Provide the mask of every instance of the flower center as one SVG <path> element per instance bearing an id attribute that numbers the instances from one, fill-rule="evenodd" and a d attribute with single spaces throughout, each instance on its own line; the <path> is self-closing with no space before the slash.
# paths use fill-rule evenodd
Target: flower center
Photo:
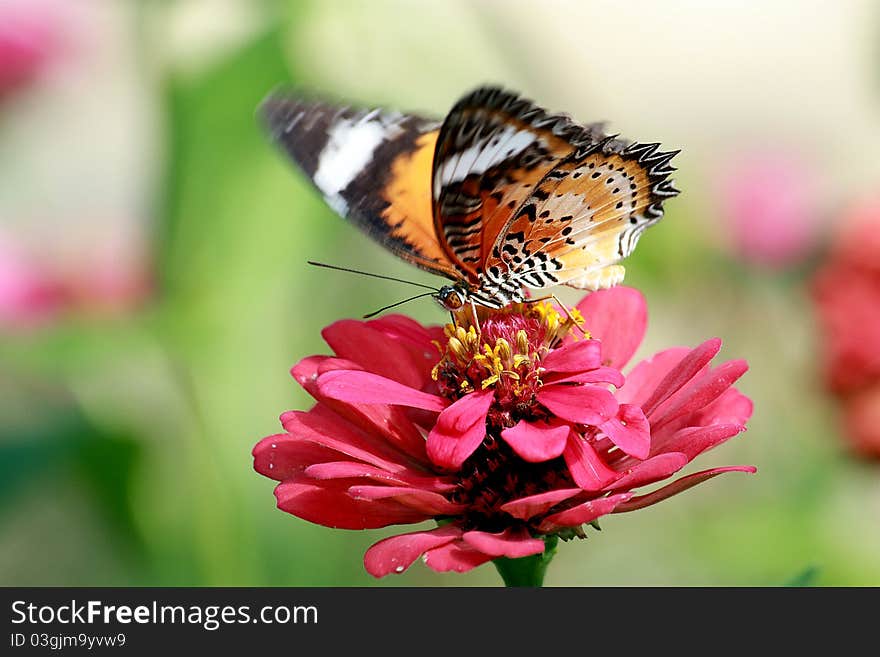
<path id="1" fill-rule="evenodd" d="M 514 499 L 574 485 L 562 458 L 532 464 L 520 458 L 500 436 L 502 430 L 521 421 L 546 419 L 549 414 L 535 399 L 542 384 L 542 359 L 568 336 L 590 338 L 581 328 L 584 320 L 576 309 L 561 315 L 549 302 L 512 304 L 501 310 L 479 309 L 475 326 L 472 308 L 466 307 L 456 314 L 456 323 L 445 326 L 446 345 L 437 344 L 442 356 L 432 373 L 442 395 L 454 401 L 471 392 L 493 389 L 494 397 L 486 419 L 486 434 L 480 447 L 465 461 L 459 474 L 459 487 L 453 495 L 454 501 L 467 505 L 466 526 L 487 531 L 499 531 L 510 524 L 512 518 L 500 509 L 501 505 Z"/>
<path id="2" fill-rule="evenodd" d="M 585 334 L 581 329 L 583 319 L 577 309 L 571 309 L 564 317 L 548 302 L 511 304 L 502 310 L 478 309 L 479 326 L 475 326 L 471 308 L 467 307 L 456 313 L 456 325 L 450 324 L 445 325 L 446 345 L 437 344 L 442 356 L 432 373 L 442 395 L 454 400 L 470 392 L 494 387 L 496 404 L 512 411 L 517 407 L 533 405 L 534 394 L 540 386 L 540 359 L 570 334 L 576 336 Z"/>
<path id="3" fill-rule="evenodd" d="M 499 507 L 513 500 L 557 489 L 575 487 L 563 459 L 559 458 L 539 463 L 529 463 L 517 456 L 495 430 L 489 430 L 480 447 L 465 461 L 459 474 L 459 486 L 451 496 L 452 501 L 465 505 L 467 510 L 462 520 L 464 528 L 493 532 L 499 532 L 517 522 Z"/>

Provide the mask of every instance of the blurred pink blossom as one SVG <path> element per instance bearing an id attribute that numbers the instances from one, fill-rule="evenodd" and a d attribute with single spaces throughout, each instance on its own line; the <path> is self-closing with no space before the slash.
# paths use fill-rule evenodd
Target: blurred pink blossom
<path id="1" fill-rule="evenodd" d="M 820 357 L 823 363 L 826 385 L 842 405 L 846 435 L 855 454 L 880 460 L 880 309 L 880 199 L 860 203 L 841 218 L 837 233 L 821 267 L 815 274 L 810 285 L 820 331 Z"/>
<path id="2" fill-rule="evenodd" d="M 32 2 L 0 2 L 0 100 L 33 80 L 60 49 L 60 16 L 48 3 Z"/>
<path id="3" fill-rule="evenodd" d="M 57 314 L 62 307 L 64 293 L 57 284 L 29 259 L 13 241 L 0 234 L 0 325 L 5 327 L 26 328 L 45 323 Z"/>
<path id="4" fill-rule="evenodd" d="M 779 150 L 745 152 L 727 162 L 719 173 L 716 181 L 718 210 L 730 250 L 745 262 L 773 268 L 781 268 L 795 264 L 807 256 L 817 243 L 820 194 L 815 174 L 804 158 Z"/>
<path id="5" fill-rule="evenodd" d="M 9 235 L 0 234 L 0 329 L 29 330 L 52 323 L 69 314 L 114 315 L 132 311 L 142 304 L 149 295 L 152 287 L 149 266 L 140 246 L 109 241 L 97 245 L 88 253 L 82 253 L 63 259 L 45 255 L 39 257 Z"/>
<path id="6" fill-rule="evenodd" d="M 856 454 L 873 459 L 880 459 L 880 382 L 858 391 L 842 401 L 843 405 L 844 427 L 851 446 Z"/>

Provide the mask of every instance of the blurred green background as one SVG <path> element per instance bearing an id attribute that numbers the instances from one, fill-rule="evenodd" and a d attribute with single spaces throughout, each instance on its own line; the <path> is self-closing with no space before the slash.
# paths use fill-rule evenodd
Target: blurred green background
<path id="1" fill-rule="evenodd" d="M 589 540 L 563 544 L 546 585 L 880 585 L 880 468 L 850 457 L 841 436 L 835 405 L 823 395 L 817 331 L 806 285 L 828 235 L 848 204 L 878 188 L 880 136 L 876 4 L 867 1 L 740 3 L 421 1 L 77 0 L 11 0 L 0 5 L 0 35 L 10 12 L 27 13 L 41 48 L 33 68 L 0 93 L 0 299 L 5 299 L 0 336 L 0 585 L 496 585 L 501 581 L 489 565 L 464 575 L 437 575 L 418 563 L 403 575 L 375 581 L 362 568 L 362 554 L 371 543 L 395 531 L 343 532 L 309 524 L 275 509 L 272 482 L 253 472 L 250 450 L 261 437 L 279 431 L 278 414 L 310 403 L 287 372 L 299 358 L 326 351 L 319 330 L 336 319 L 358 316 L 404 297 L 409 288 L 306 267 L 307 258 L 427 281 L 431 277 L 398 261 L 334 215 L 274 148 L 253 118 L 259 100 L 281 82 L 366 105 L 385 105 L 442 116 L 458 96 L 481 82 L 501 83 L 584 121 L 607 120 L 615 133 L 681 150 L 676 180 L 683 191 L 627 261 L 628 283 L 646 292 L 650 314 L 648 335 L 639 355 L 720 335 L 725 358 L 746 358 L 752 366 L 739 387 L 756 401 L 748 432 L 695 462 L 691 470 L 729 464 L 756 464 L 757 476 L 728 475 L 650 509 L 607 518 Z M 742 174 L 769 160 L 793 175 L 798 221 L 781 229 L 784 258 L 754 249 L 728 196 L 770 181 Z M 440 309 L 423 300 L 404 310 L 424 323 L 444 322 Z M 562 290 L 565 300 L 577 302 L 578 291 Z"/>

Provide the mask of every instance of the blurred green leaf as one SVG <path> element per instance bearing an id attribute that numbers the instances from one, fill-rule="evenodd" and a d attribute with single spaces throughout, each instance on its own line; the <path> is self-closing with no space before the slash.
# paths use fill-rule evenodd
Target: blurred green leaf
<path id="1" fill-rule="evenodd" d="M 270 89 L 292 80 L 283 58 L 281 31 L 272 30 L 202 76 L 194 78 L 176 77 L 170 81 L 168 91 L 168 152 L 165 188 L 165 208 L 158 227 L 159 267 L 166 288 L 188 285 L 199 278 L 217 273 L 210 259 L 211 253 L 223 248 L 241 232 L 236 226 L 248 226 L 250 218 L 245 214 L 233 217 L 223 210 L 251 159 L 266 151 L 267 143 L 256 123 L 255 110 Z"/>
<path id="2" fill-rule="evenodd" d="M 790 587 L 810 587 L 815 586 L 817 580 L 820 572 L 820 568 L 816 566 L 812 565 L 807 567 L 802 571 L 787 581 L 783 586 Z"/>
<path id="3" fill-rule="evenodd" d="M 315 302 L 304 263 L 339 224 L 307 182 L 297 175 L 256 120 L 254 111 L 267 93 L 280 84 L 295 82 L 285 63 L 282 32 L 275 29 L 254 40 L 210 70 L 190 79 L 177 78 L 169 87 L 169 168 L 165 214 L 159 235 L 164 296 L 155 329 L 176 375 L 178 393 L 192 415 L 173 438 L 176 459 L 162 463 L 164 470 L 151 472 L 150 486 L 177 492 L 184 505 L 172 512 L 153 507 L 143 520 L 159 551 L 173 553 L 166 536 L 169 528 L 189 533 L 201 570 L 197 583 L 234 585 L 277 582 L 279 569 L 289 569 L 291 556 L 308 545 L 290 545 L 282 562 L 266 559 L 292 520 L 275 512 L 270 483 L 253 472 L 250 451 L 258 439 L 278 429 L 278 413 L 295 406 L 296 385 L 289 379 L 288 368 L 319 341 L 320 323 L 302 313 Z M 275 513 L 269 534 L 256 531 L 255 508 Z M 310 558 L 317 562 L 324 556 L 312 549 Z M 179 574 L 166 570 L 167 576 L 178 582 Z"/>
<path id="4" fill-rule="evenodd" d="M 127 538 L 134 539 L 138 534 L 133 512 L 130 495 L 132 480 L 140 460 L 141 446 L 137 441 L 121 436 L 94 434 L 78 442 L 75 452 L 75 468 L 81 475 L 109 522 Z"/>
<path id="5" fill-rule="evenodd" d="M 93 497 L 95 506 L 102 512 L 109 525 L 127 542 L 133 545 L 139 543 L 137 528 L 133 518 L 129 491 L 140 453 L 138 442 L 124 436 L 112 435 L 90 423 L 74 408 L 54 409 L 48 420 L 13 429 L 4 424 L 0 424 L 3 429 L 0 435 L 0 508 L 15 503 L 21 490 L 41 477 L 57 476 L 60 471 L 74 473 Z"/>

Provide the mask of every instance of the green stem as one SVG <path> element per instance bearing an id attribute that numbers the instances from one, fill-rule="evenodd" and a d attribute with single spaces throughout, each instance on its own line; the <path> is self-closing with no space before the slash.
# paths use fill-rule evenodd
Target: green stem
<path id="1" fill-rule="evenodd" d="M 545 549 L 543 553 L 514 559 L 503 557 L 498 558 L 492 561 L 504 581 L 506 587 L 542 587 L 546 570 L 556 553 L 558 541 L 558 536 L 552 535 L 544 537 Z"/>

